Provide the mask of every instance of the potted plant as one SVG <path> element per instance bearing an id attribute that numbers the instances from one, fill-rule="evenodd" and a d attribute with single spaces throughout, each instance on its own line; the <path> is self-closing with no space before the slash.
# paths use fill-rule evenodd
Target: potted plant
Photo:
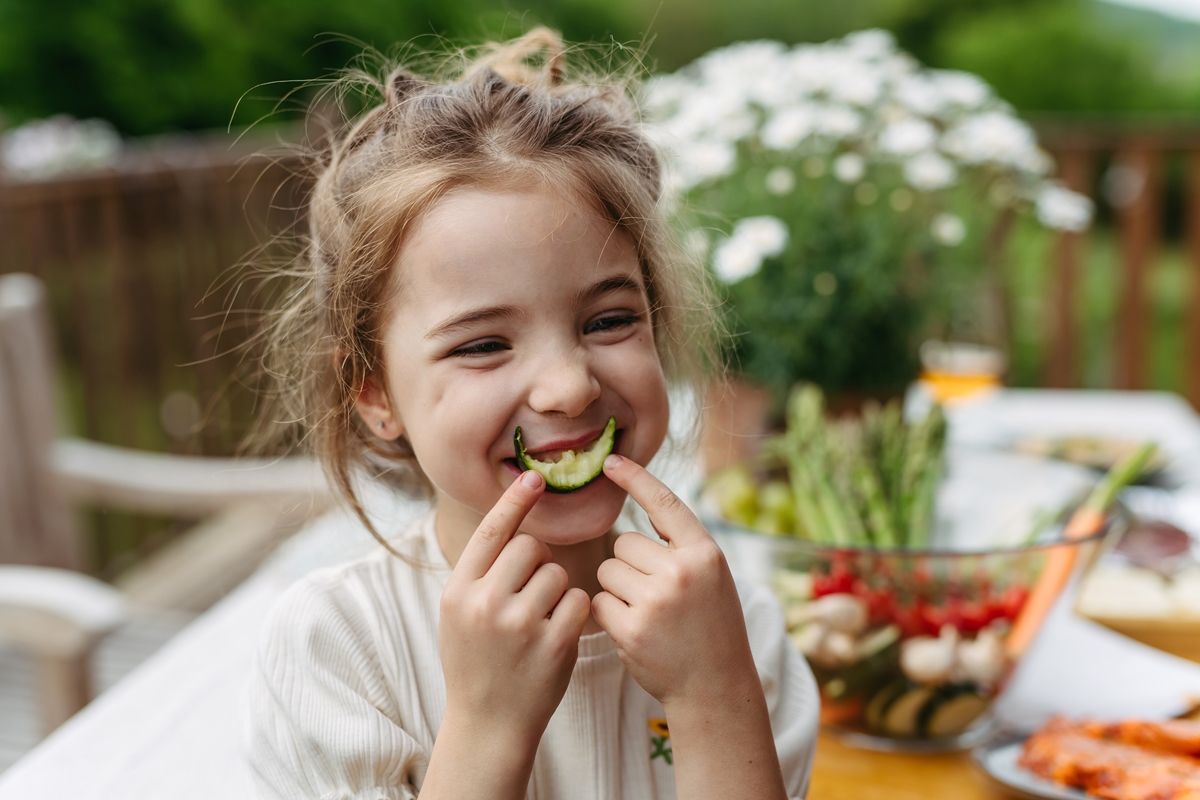
<path id="1" fill-rule="evenodd" d="M 927 338 L 996 343 L 1002 326 L 988 303 L 989 261 L 1011 220 L 1031 210 L 1038 223 L 1054 229 L 1081 230 L 1091 222 L 1091 202 L 1048 178 L 1053 165 L 1029 127 L 978 78 L 968 73 L 926 69 L 897 48 L 889 33 L 872 29 L 823 44 L 790 47 L 771 41 L 741 43 L 713 51 L 679 72 L 655 77 L 646 84 L 644 106 L 655 138 L 669 156 L 668 193 L 697 255 L 706 259 L 724 290 L 733 340 L 729 358 L 739 378 L 771 391 L 778 411 L 788 388 L 799 381 L 814 382 L 832 396 L 894 396 L 918 374 L 918 345 Z M 739 393 L 762 405 L 762 398 L 743 388 Z"/>

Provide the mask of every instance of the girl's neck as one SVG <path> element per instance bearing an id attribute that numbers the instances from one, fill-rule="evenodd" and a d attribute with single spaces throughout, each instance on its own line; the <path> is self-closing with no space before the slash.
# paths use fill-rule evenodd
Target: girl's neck
<path id="1" fill-rule="evenodd" d="M 602 590 L 597 575 L 600 564 L 612 556 L 616 535 L 611 531 L 605 535 L 575 544 L 550 546 L 554 562 L 563 567 L 568 576 L 568 587 L 581 588 L 592 598 Z M 439 546 L 451 567 L 455 566 L 480 520 L 459 519 L 453 510 L 447 510 L 439 506 L 435 518 L 435 529 Z M 603 629 L 590 616 L 583 630 L 584 635 L 596 633 Z"/>

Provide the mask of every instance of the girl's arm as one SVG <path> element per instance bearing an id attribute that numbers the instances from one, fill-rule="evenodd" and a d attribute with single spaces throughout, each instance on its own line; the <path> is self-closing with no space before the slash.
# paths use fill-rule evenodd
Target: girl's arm
<path id="1" fill-rule="evenodd" d="M 625 534 L 616 541 L 613 558 L 603 563 L 598 574 L 604 590 L 592 600 L 592 614 L 614 639 L 624 663 L 641 686 L 664 705 L 670 730 L 678 796 L 681 800 L 760 798 L 764 800 L 787 800 L 765 699 L 750 649 L 738 593 L 722 552 L 695 516 L 669 489 L 637 464 L 620 456 L 609 456 L 604 473 L 641 505 L 668 546 L 663 547 L 638 534 Z"/>
<path id="2" fill-rule="evenodd" d="M 590 610 L 587 595 L 580 589 L 568 589 L 565 569 L 552 562 L 548 546 L 516 530 L 544 490 L 544 480 L 531 470 L 513 483 L 471 537 L 448 581 L 441 600 L 438 639 L 447 694 L 447 709 L 438 733 L 420 793 L 421 798 L 512 800 L 524 799 L 535 753 L 546 726 L 566 691 L 577 656 L 578 641 Z"/>

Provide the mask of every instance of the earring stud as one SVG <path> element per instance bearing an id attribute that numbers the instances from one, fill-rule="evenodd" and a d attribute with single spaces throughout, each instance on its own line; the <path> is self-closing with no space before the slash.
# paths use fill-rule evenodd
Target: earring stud
<path id="1" fill-rule="evenodd" d="M 385 422 L 381 421 L 377 423 L 377 428 L 381 431 L 384 427 L 384 423 Z"/>

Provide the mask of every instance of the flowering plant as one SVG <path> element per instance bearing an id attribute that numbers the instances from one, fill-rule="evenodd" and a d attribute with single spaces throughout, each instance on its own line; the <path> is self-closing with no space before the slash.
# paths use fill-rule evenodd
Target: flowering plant
<path id="1" fill-rule="evenodd" d="M 1091 224 L 1091 202 L 1047 178 L 1053 165 L 1031 131 L 980 79 L 968 73 L 925 69 L 896 47 L 889 33 L 872 29 L 823 44 L 788 47 L 769 41 L 741 43 L 711 52 L 679 72 L 653 78 L 645 85 L 644 108 L 653 137 L 668 155 L 667 189 L 691 233 L 688 241 L 707 258 L 716 277 L 727 286 L 737 368 L 749 378 L 781 390 L 800 380 L 813 381 L 832 391 L 886 393 L 900 389 L 915 376 L 917 340 L 929 334 L 980 341 L 995 337 L 982 301 L 990 251 L 998 230 L 1017 213 L 1032 210 L 1040 225 L 1078 231 Z"/>

